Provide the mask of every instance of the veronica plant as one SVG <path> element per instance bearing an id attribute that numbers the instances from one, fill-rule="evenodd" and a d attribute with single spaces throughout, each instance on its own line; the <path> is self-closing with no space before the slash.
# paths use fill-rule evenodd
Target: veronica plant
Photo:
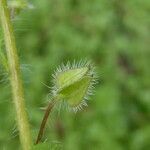
<path id="1" fill-rule="evenodd" d="M 76 112 L 82 109 L 83 106 L 87 106 L 87 101 L 89 98 L 89 96 L 93 94 L 93 89 L 96 82 L 95 68 L 89 61 L 85 61 L 75 62 L 74 60 L 73 64 L 67 63 L 66 65 L 62 65 L 58 67 L 53 75 L 53 86 L 51 92 L 52 98 L 48 105 L 43 118 L 38 135 L 36 142 L 37 145 L 41 141 L 44 131 L 45 127 L 48 117 L 54 106 L 57 107 L 63 106 L 70 110 Z M 4 54 L 0 52 L 1 63 L 7 72 L 8 72 L 11 85 L 14 103 L 14 107 L 16 112 L 16 118 L 18 126 L 20 139 L 23 150 L 31 150 L 33 146 L 31 132 L 25 105 L 24 92 L 22 82 L 20 66 L 19 59 L 17 52 L 17 48 L 14 33 L 13 27 L 11 19 L 10 10 L 12 9 L 8 9 L 7 0 L 0 0 L 0 22 L 2 27 L 4 40 L 5 42 L 5 46 L 7 57 L 7 59 Z M 15 9 L 20 10 L 22 5 L 22 1 L 17 0 L 14 4 L 11 0 L 11 6 L 16 6 Z"/>
<path id="2" fill-rule="evenodd" d="M 59 108 L 59 106 L 63 106 L 72 111 L 77 112 L 77 111 L 82 109 L 84 107 L 82 106 L 87 106 L 87 101 L 89 98 L 89 96 L 93 94 L 94 84 L 96 84 L 97 80 L 94 67 L 90 62 L 86 61 L 81 61 L 77 63 L 74 61 L 73 65 L 72 63 L 71 65 L 69 61 L 65 66 L 64 64 L 57 68 L 54 74 L 53 75 L 53 86 L 51 91 L 52 97 L 52 99 L 49 104 L 47 108 L 43 119 L 41 125 L 38 136 L 36 142 L 36 144 L 38 144 L 42 137 L 46 123 L 48 117 L 50 112 L 51 112 L 52 108 L 56 105 L 56 108 Z"/>

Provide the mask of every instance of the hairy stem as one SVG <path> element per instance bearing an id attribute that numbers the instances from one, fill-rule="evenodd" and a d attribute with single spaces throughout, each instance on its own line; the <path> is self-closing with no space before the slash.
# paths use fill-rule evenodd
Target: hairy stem
<path id="1" fill-rule="evenodd" d="M 35 144 L 37 144 L 41 141 L 44 131 L 46 125 L 49 115 L 52 110 L 52 109 L 54 106 L 56 102 L 55 100 L 51 100 L 53 101 L 49 103 L 46 110 L 41 124 L 37 138 Z"/>
<path id="2" fill-rule="evenodd" d="M 29 126 L 26 109 L 25 110 L 24 95 L 23 88 L 21 78 L 20 68 L 18 58 L 15 40 L 12 24 L 10 19 L 10 15 L 6 0 L 0 0 L 0 14 L 1 22 L 3 30 L 5 42 L 7 56 L 8 60 L 8 64 L 10 73 L 10 80 L 12 88 L 12 91 L 15 109 L 17 117 L 16 116 L 18 126 L 20 139 L 22 147 L 25 150 L 30 150 L 32 145 L 32 143 L 30 131 Z"/>

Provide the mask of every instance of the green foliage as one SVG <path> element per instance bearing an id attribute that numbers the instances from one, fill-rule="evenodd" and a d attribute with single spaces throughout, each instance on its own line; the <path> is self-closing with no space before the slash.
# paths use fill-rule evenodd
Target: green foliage
<path id="1" fill-rule="evenodd" d="M 13 18 L 17 15 L 24 9 L 28 7 L 27 1 L 25 0 L 8 0 L 8 5 L 10 9 L 11 15 L 12 19 Z"/>
<path id="2" fill-rule="evenodd" d="M 24 84 L 31 125 L 33 130 L 33 136 L 36 137 L 43 113 L 40 109 L 41 106 L 46 106 L 45 102 L 49 89 L 40 82 L 53 86 L 50 82 L 53 69 L 58 66 L 61 62 L 66 62 L 69 60 L 84 58 L 89 58 L 96 64 L 98 73 L 100 77 L 101 82 L 97 85 L 95 95 L 89 103 L 89 106 L 85 110 L 74 115 L 61 111 L 60 115 L 54 113 L 50 124 L 46 131 L 45 139 L 47 138 L 47 144 L 54 140 L 61 142 L 64 150 L 79 150 L 83 149 L 90 150 L 109 150 L 113 149 L 118 150 L 149 150 L 150 128 L 150 68 L 150 56 L 149 45 L 150 33 L 149 28 L 150 24 L 149 17 L 150 2 L 147 0 L 128 0 L 124 1 L 114 0 L 110 1 L 100 0 L 61 0 L 41 1 L 33 0 L 34 9 L 27 10 L 23 10 L 14 22 L 16 31 L 17 43 L 22 64 L 27 64 L 23 75 L 25 78 Z M 8 101 L 10 98 L 10 88 L 0 83 L 0 148 L 4 148 L 9 150 L 14 149 L 18 149 L 19 141 L 17 132 L 13 132 L 14 122 L 14 116 L 12 107 L 12 103 Z"/>
<path id="3" fill-rule="evenodd" d="M 62 150 L 62 145 L 61 144 L 56 142 L 57 143 L 45 143 L 39 144 L 33 147 L 33 150 Z"/>

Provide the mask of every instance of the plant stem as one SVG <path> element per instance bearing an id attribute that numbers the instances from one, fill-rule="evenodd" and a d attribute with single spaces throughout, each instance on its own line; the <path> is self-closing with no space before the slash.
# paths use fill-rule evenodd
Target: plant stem
<path id="1" fill-rule="evenodd" d="M 13 27 L 11 22 L 10 15 L 6 0 L 0 0 L 0 14 L 1 22 L 3 30 L 5 42 L 6 50 L 8 61 L 9 68 L 10 74 L 10 80 L 12 88 L 13 99 L 14 101 L 14 105 L 17 117 L 16 116 L 18 126 L 20 139 L 22 147 L 25 150 L 30 150 L 32 145 L 31 143 L 32 143 L 30 131 L 29 126 L 27 114 L 25 107 L 24 99 L 24 95 L 21 77 L 20 68 L 17 52 L 15 39 L 13 31 Z"/>
<path id="2" fill-rule="evenodd" d="M 55 100 L 51 100 L 53 101 L 49 103 L 46 110 L 41 124 L 37 138 L 36 143 L 34 144 L 38 144 L 41 140 L 43 135 L 47 120 L 48 120 L 48 117 L 50 113 L 52 110 L 52 109 L 54 106 L 56 102 Z"/>

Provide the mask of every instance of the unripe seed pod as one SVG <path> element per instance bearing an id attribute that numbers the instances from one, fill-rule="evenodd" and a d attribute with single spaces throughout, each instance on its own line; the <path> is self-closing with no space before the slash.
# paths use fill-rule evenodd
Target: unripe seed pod
<path id="1" fill-rule="evenodd" d="M 54 97 L 57 97 L 58 101 L 63 101 L 69 109 L 74 110 L 75 112 L 81 109 L 82 109 L 83 104 L 85 107 L 87 104 L 86 100 L 87 101 L 89 97 L 89 95 L 92 95 L 93 93 L 93 86 L 96 82 L 96 78 L 95 71 L 93 65 L 89 62 L 85 61 L 81 61 L 78 63 L 75 62 L 71 65 L 69 62 L 65 65 L 63 65 L 57 69 L 56 70 L 55 74 L 53 74 L 53 79 L 54 77 L 53 84 L 52 93 Z"/>

